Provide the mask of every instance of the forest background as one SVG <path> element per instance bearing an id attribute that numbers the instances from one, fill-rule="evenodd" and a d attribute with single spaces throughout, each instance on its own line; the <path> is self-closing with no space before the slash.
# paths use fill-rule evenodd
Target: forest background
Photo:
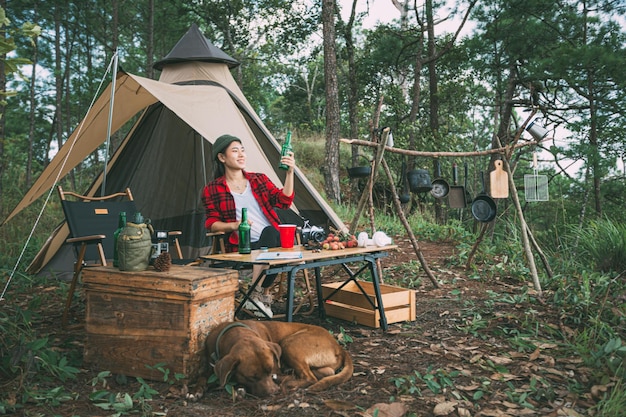
<path id="1" fill-rule="evenodd" d="M 403 169 L 426 168 L 433 174 L 437 158 L 447 179 L 453 164 L 469 164 L 469 188 L 475 195 L 481 190 L 480 173 L 492 171 L 494 160 L 504 156 L 488 150 L 533 138 L 521 128 L 534 113 L 553 139 L 517 149 L 506 157 L 521 191 L 524 175 L 533 173 L 533 154 L 539 154 L 539 172 L 549 177 L 550 201 L 522 205 L 524 218 L 538 243 L 559 266 L 558 274 L 591 286 L 619 282 L 626 267 L 626 175 L 624 171 L 626 90 L 625 1 L 617 0 L 475 0 L 453 2 L 380 0 L 324 1 L 263 0 L 259 1 L 214 1 L 94 0 L 41 2 L 21 0 L 0 0 L 3 11 L 0 69 L 0 90 L 5 95 L 0 107 L 0 213 L 4 219 L 81 120 L 104 79 L 114 51 L 119 51 L 121 69 L 137 75 L 159 78 L 151 64 L 165 56 L 194 22 L 208 39 L 242 64 L 233 73 L 253 108 L 280 141 L 292 129 L 295 141 L 324 152 L 301 152 L 301 164 L 330 202 L 338 207 L 355 202 L 360 185 L 348 178 L 345 168 L 373 159 L 373 148 L 341 144 L 340 138 L 373 139 L 380 127 L 390 126 L 396 149 L 417 152 L 385 154 L 399 190 Z M 33 207 L 0 229 L 2 265 L 13 266 L 40 207 Z M 470 218 L 460 219 L 440 201 L 415 195 L 403 209 L 437 225 L 461 220 L 461 227 L 476 232 L 477 224 Z M 501 244 L 501 239 L 520 240 L 518 217 L 508 201 L 499 201 L 498 227 L 490 230 L 491 244 Z M 102 168 L 104 149 L 98 150 L 66 179 L 74 189 L 85 188 Z M 44 216 L 20 267 L 27 265 L 59 219 L 58 212 Z M 612 341 L 612 354 L 622 348 L 623 316 L 616 316 L 594 341 L 596 347 Z M 363 27 L 370 4 L 384 3 L 397 14 L 397 19 Z M 383 212 L 393 212 L 391 197 L 376 199 Z M 389 187 L 384 174 L 374 190 L 381 197 Z M 110 139 L 114 149 L 127 132 L 119 131 Z M 452 157 L 431 158 L 428 153 L 450 152 Z"/>

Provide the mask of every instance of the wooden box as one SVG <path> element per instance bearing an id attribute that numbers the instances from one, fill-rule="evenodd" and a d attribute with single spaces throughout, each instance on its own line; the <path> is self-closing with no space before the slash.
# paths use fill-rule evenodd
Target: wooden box
<path id="1" fill-rule="evenodd" d="M 349 321 L 376 328 L 380 327 L 380 313 L 367 301 L 368 297 L 376 307 L 377 303 L 373 284 L 369 282 L 358 281 L 367 294 L 367 299 L 355 282 L 351 281 L 324 303 L 324 307 L 327 315 Z M 380 284 L 381 296 L 387 323 L 394 323 L 404 321 L 414 321 L 416 315 L 415 292 L 403 288 Z M 342 282 L 322 284 L 322 292 L 324 299 L 343 284 Z"/>
<path id="2" fill-rule="evenodd" d="M 84 361 L 102 370 L 155 380 L 163 380 L 164 375 L 160 370 L 147 368 L 166 363 L 161 367 L 169 369 L 169 378 L 173 379 L 175 373 L 185 374 L 187 380 L 194 381 L 205 364 L 204 351 L 204 341 L 210 329 L 222 322 L 234 319 L 234 298 L 238 285 L 238 274 L 235 270 L 172 265 L 168 272 L 158 272 L 151 268 L 140 272 L 124 272 L 112 267 L 94 267 L 84 268 L 82 274 L 86 297 L 86 339 L 84 351 Z"/>

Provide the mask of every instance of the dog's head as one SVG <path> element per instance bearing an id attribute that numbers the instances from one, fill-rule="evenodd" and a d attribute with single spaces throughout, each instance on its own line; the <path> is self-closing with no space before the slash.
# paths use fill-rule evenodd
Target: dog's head
<path id="1" fill-rule="evenodd" d="M 280 371 L 280 363 L 281 349 L 278 344 L 259 339 L 246 339 L 237 344 L 222 358 L 215 363 L 214 371 L 223 387 L 230 381 L 243 385 L 250 394 L 260 397 L 272 395 L 278 392 L 280 388 L 275 378 Z"/>

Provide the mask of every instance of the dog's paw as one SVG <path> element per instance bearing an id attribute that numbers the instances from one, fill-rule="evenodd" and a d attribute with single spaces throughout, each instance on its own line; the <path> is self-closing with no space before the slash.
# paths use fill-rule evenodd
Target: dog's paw
<path id="1" fill-rule="evenodd" d="M 185 396 L 185 397 L 188 401 L 195 402 L 199 401 L 203 396 L 205 391 L 200 389 L 193 392 L 188 392 Z"/>

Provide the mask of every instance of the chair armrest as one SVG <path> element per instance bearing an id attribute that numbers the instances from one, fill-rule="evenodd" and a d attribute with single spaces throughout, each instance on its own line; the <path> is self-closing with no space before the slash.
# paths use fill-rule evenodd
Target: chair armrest
<path id="1" fill-rule="evenodd" d="M 91 235 L 87 236 L 84 236 L 65 239 L 67 243 L 78 243 L 83 242 L 87 243 L 91 242 L 95 243 L 106 238 L 106 235 Z"/>
<path id="2" fill-rule="evenodd" d="M 207 232 L 205 237 L 212 238 L 212 245 L 210 250 L 210 254 L 221 253 L 225 253 L 225 248 L 224 237 L 227 235 L 223 232 Z"/>

